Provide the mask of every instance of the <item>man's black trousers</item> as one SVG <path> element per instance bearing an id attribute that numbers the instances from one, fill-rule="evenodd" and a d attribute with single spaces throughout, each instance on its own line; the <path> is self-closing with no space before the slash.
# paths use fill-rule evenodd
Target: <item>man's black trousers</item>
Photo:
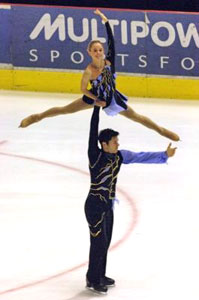
<path id="1" fill-rule="evenodd" d="M 89 225 L 90 235 L 90 244 L 89 261 L 88 270 L 86 275 L 89 282 L 93 284 L 99 284 L 104 277 L 106 272 L 107 256 L 108 248 L 109 248 L 112 236 L 113 224 L 113 211 L 111 206 L 108 210 L 103 210 L 101 205 L 97 207 L 94 204 L 95 200 L 93 201 L 86 201 L 85 208 L 85 212 L 87 221 Z"/>

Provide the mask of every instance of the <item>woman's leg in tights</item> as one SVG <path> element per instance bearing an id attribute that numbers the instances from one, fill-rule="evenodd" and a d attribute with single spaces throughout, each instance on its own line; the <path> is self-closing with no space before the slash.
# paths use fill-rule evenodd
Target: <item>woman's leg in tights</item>
<path id="1" fill-rule="evenodd" d="M 86 103 L 81 98 L 78 99 L 65 106 L 59 107 L 54 107 L 47 110 L 41 113 L 31 115 L 26 118 L 22 120 L 19 127 L 21 127 L 23 128 L 28 126 L 34 123 L 42 120 L 48 117 L 51 117 L 59 115 L 75 113 L 76 112 L 87 109 L 92 108 L 93 106 Z"/>
<path id="2" fill-rule="evenodd" d="M 132 108 L 128 106 L 128 109 L 124 111 L 120 112 L 120 114 L 124 116 L 133 121 L 140 123 L 146 127 L 147 127 L 154 130 L 159 133 L 159 134 L 168 138 L 174 141 L 179 141 L 179 136 L 175 133 L 158 125 L 150 119 L 149 118 L 139 114 L 135 112 Z"/>

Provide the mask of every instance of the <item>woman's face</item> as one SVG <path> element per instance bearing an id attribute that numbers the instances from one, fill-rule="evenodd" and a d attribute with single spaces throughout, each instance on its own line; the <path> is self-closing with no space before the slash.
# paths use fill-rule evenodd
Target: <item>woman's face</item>
<path id="1" fill-rule="evenodd" d="M 94 59 L 103 59 L 104 57 L 104 49 L 102 45 L 103 44 L 101 44 L 97 42 L 93 44 L 92 44 L 89 50 L 88 51 L 89 55 Z"/>

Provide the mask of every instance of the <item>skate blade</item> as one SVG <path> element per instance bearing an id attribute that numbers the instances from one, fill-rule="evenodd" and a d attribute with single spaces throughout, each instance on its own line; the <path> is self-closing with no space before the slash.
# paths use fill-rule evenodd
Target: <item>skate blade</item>
<path id="1" fill-rule="evenodd" d="M 92 287 L 87 287 L 86 285 L 86 289 L 98 295 L 107 295 L 107 292 L 98 291 L 96 290 Z"/>

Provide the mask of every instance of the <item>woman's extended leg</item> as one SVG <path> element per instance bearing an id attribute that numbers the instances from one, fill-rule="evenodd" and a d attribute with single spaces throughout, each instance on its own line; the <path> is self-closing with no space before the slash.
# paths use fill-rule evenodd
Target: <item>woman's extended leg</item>
<path id="1" fill-rule="evenodd" d="M 150 119 L 149 118 L 139 114 L 135 112 L 132 108 L 128 106 L 128 109 L 124 111 L 120 112 L 120 114 L 136 122 L 140 123 L 145 126 L 156 131 L 157 132 L 161 135 L 166 137 L 174 141 L 179 141 L 179 136 L 175 133 L 169 130 L 159 126 Z"/>
<path id="2" fill-rule="evenodd" d="M 31 115 L 26 118 L 22 120 L 19 127 L 25 128 L 26 127 L 36 122 L 40 121 L 45 118 L 65 114 L 69 114 L 73 113 L 93 107 L 93 106 L 86 103 L 81 99 L 83 98 L 80 98 L 65 106 L 59 107 L 54 107 L 47 110 L 41 113 Z"/>

